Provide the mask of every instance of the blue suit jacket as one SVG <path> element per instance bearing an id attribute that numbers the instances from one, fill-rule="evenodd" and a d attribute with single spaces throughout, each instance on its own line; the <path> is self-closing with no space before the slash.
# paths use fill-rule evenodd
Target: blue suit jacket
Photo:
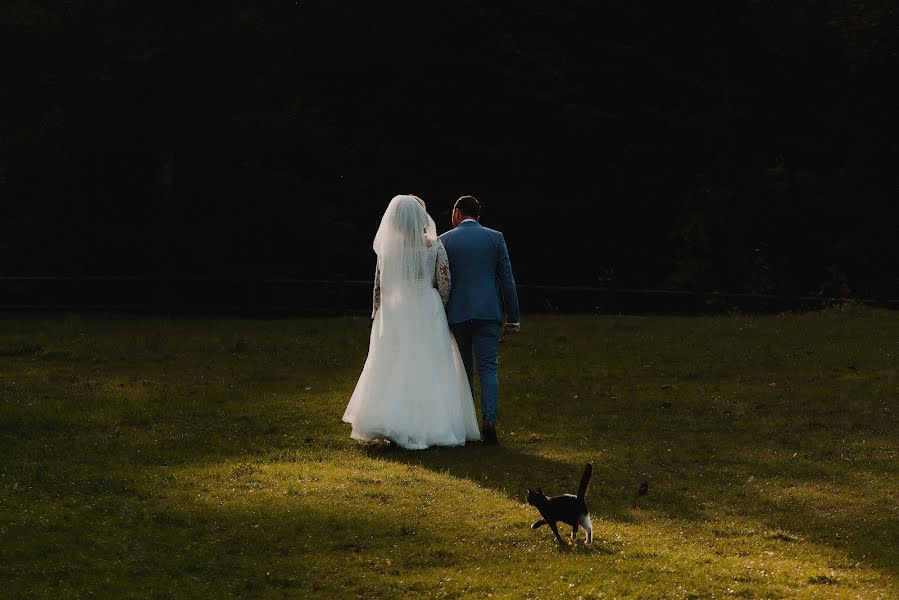
<path id="1" fill-rule="evenodd" d="M 508 322 L 520 322 L 518 296 L 505 241 L 501 232 L 484 227 L 473 221 L 467 221 L 440 236 L 448 256 L 451 278 L 451 291 L 447 307 L 447 321 L 451 325 L 474 319 L 502 322 L 504 304 Z"/>

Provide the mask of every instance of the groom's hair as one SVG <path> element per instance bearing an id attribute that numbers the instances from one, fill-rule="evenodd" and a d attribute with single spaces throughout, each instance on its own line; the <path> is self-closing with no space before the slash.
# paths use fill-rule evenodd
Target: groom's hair
<path id="1" fill-rule="evenodd" d="M 474 196 L 466 195 L 457 199 L 454 208 L 459 210 L 463 215 L 476 218 L 480 217 L 480 203 Z"/>

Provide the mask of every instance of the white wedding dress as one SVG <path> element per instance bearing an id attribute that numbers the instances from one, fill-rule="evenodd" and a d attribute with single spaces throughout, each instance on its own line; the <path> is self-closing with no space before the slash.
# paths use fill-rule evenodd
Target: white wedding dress
<path id="1" fill-rule="evenodd" d="M 471 392 L 456 342 L 449 329 L 444 310 L 444 302 L 448 299 L 451 282 L 445 249 L 437 237 L 433 222 L 414 196 L 396 196 L 388 208 L 374 243 L 379 262 L 375 278 L 373 321 L 368 357 L 343 417 L 344 422 L 352 424 L 351 438 L 366 442 L 385 437 L 404 449 L 422 449 L 432 446 L 458 446 L 480 438 Z"/>

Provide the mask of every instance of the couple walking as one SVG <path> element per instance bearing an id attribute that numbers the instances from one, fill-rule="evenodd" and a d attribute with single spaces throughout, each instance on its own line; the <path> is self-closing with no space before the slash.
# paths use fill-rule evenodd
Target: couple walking
<path id="1" fill-rule="evenodd" d="M 432 446 L 459 446 L 481 438 L 473 404 L 474 360 L 480 377 L 484 444 L 496 444 L 498 345 L 501 329 L 510 334 L 519 331 L 519 312 L 516 288 L 503 234 L 480 225 L 480 202 L 470 195 L 457 199 L 452 214 L 453 229 L 438 238 L 434 221 L 428 214 L 424 201 L 415 196 L 403 195 L 394 197 L 385 211 L 373 245 L 377 258 L 369 355 L 342 420 L 353 425 L 351 437 L 364 442 L 385 438 L 405 449 L 422 449 Z M 504 307 L 508 322 L 502 327 Z"/>

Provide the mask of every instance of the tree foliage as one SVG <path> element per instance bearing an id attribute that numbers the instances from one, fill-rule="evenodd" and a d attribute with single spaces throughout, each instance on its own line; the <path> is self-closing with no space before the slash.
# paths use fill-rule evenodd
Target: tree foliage
<path id="1" fill-rule="evenodd" d="M 1 243 L 8 273 L 254 273 L 291 276 L 370 275 L 370 240 L 384 206 L 396 192 L 422 195 L 442 227 L 448 227 L 448 209 L 459 194 L 474 193 L 485 203 L 484 222 L 506 231 L 519 281 L 592 284 L 612 278 L 621 285 L 764 291 L 885 293 L 896 289 L 897 95 L 890 84 L 896 73 L 899 14 L 887 0 L 765 1 L 658 3 L 409 1 L 361 2 L 347 0 L 245 3 L 139 3 L 115 0 L 69 3 L 15 0 L 0 9 L 5 88 L 1 101 L 0 189 L 6 209 Z"/>

